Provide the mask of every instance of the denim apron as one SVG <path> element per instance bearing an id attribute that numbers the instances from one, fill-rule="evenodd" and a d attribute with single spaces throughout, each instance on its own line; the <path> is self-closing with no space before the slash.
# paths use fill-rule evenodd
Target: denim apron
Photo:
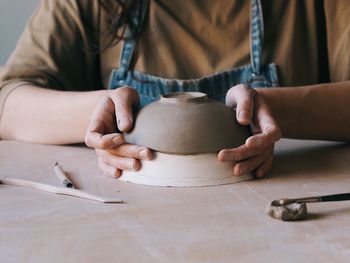
<path id="1" fill-rule="evenodd" d="M 129 86 L 137 90 L 140 97 L 140 106 L 142 107 L 154 101 L 159 99 L 162 94 L 174 92 L 195 91 L 205 93 L 211 98 L 219 101 L 224 102 L 227 91 L 233 86 L 240 84 L 244 84 L 249 87 L 253 88 L 260 87 L 271 87 L 278 86 L 278 82 L 277 69 L 275 64 L 262 65 L 263 40 L 264 34 L 263 15 L 260 0 L 251 0 L 250 23 L 250 50 L 251 64 L 226 70 L 196 79 L 169 79 L 143 73 L 135 70 L 131 70 L 130 66 L 136 43 L 135 39 L 129 38 L 125 38 L 120 57 L 119 68 L 112 70 L 109 83 L 109 88 L 114 89 L 124 86 Z M 142 8 L 141 21 L 135 21 L 136 25 L 141 25 L 148 9 L 148 4 L 149 0 L 141 0 Z"/>

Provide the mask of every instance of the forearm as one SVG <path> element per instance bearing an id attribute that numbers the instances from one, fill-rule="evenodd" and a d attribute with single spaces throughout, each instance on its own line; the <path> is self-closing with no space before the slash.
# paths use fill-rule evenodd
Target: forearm
<path id="1" fill-rule="evenodd" d="M 282 136 L 286 138 L 311 139 L 350 141 L 350 81 L 345 82 L 335 83 L 301 87 L 285 88 L 257 89 L 262 94 L 270 108 L 274 117 L 282 130 Z"/>
<path id="2" fill-rule="evenodd" d="M 106 90 L 86 92 L 67 92 L 45 89 L 33 86 L 23 86 L 13 91 L 8 97 L 5 103 L 0 122 L 0 135 L 2 139 L 13 139 L 37 143 L 58 144 L 66 144 L 83 142 L 86 129 L 88 125 L 91 115 L 101 98 L 107 94 Z"/>

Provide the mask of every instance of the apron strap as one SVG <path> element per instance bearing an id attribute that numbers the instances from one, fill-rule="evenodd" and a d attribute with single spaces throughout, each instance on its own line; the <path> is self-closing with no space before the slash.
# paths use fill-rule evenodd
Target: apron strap
<path id="1" fill-rule="evenodd" d="M 251 0 L 250 19 L 250 52 L 251 62 L 253 74 L 257 76 L 262 73 L 262 59 L 263 47 L 264 29 L 263 16 L 261 4 L 261 0 Z M 120 56 L 119 67 L 119 76 L 123 79 L 125 78 L 130 67 L 131 62 L 134 52 L 136 44 L 136 40 L 130 36 L 130 32 L 127 28 L 126 37 Z M 141 0 L 141 12 L 141 16 L 138 15 L 138 13 L 134 16 L 135 20 L 134 22 L 136 26 L 141 26 L 147 13 L 149 2 L 149 0 Z M 140 21 L 137 21 L 137 17 L 140 17 Z"/>
<path id="2" fill-rule="evenodd" d="M 131 62 L 134 52 L 136 44 L 136 41 L 134 37 L 132 37 L 129 27 L 126 32 L 126 37 L 124 40 L 124 44 L 122 48 L 119 61 L 119 73 L 121 78 L 123 79 L 125 78 L 130 67 Z M 145 17 L 147 13 L 148 9 L 149 0 L 141 0 L 140 2 L 140 6 L 133 17 L 133 21 L 134 25 L 138 28 L 142 26 Z"/>
<path id="3" fill-rule="evenodd" d="M 250 26 L 250 52 L 251 62 L 253 74 L 258 75 L 262 74 L 262 56 L 263 50 L 264 28 L 264 23 L 262 9 L 260 0 L 251 0 L 250 19 L 251 19 Z"/>

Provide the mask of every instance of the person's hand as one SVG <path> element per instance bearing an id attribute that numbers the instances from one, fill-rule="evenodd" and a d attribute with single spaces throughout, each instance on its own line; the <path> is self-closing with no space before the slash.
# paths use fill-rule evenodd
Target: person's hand
<path id="1" fill-rule="evenodd" d="M 140 169 L 140 159 L 151 159 L 152 153 L 150 149 L 136 145 L 126 144 L 121 132 L 129 131 L 133 125 L 133 108 L 137 108 L 139 104 L 139 97 L 137 93 L 133 88 L 126 87 L 110 91 L 106 97 L 102 100 L 95 110 L 90 121 L 85 137 L 85 143 L 90 147 L 95 148 L 98 158 L 99 167 L 105 175 L 115 178 L 119 177 L 123 170 L 132 170 L 136 171 Z"/>
<path id="2" fill-rule="evenodd" d="M 269 108 L 263 98 L 263 96 L 253 89 L 245 87 L 245 86 L 241 84 L 231 88 L 226 95 L 226 105 L 235 109 L 237 121 L 242 125 L 251 125 L 251 130 L 253 135 L 246 140 L 245 144 L 239 147 L 231 149 L 225 149 L 220 151 L 218 157 L 219 161 L 227 161 L 234 162 L 233 169 L 233 174 L 238 176 L 247 173 L 251 172 L 257 177 L 263 177 L 269 172 L 272 166 L 274 145 L 281 137 L 281 132 L 271 113 Z"/>

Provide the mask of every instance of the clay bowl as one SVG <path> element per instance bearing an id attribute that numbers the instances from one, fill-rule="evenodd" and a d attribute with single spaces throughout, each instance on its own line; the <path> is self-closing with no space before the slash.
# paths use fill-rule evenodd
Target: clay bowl
<path id="1" fill-rule="evenodd" d="M 159 152 L 171 154 L 184 155 L 208 153 L 218 152 L 222 149 L 237 147 L 243 144 L 250 135 L 249 127 L 240 126 L 236 120 L 235 112 L 221 103 L 208 98 L 206 94 L 198 92 L 182 92 L 163 95 L 159 100 L 148 105 L 140 110 L 136 115 L 134 127 L 130 132 L 125 134 L 125 140 L 129 143 L 144 146 Z"/>

